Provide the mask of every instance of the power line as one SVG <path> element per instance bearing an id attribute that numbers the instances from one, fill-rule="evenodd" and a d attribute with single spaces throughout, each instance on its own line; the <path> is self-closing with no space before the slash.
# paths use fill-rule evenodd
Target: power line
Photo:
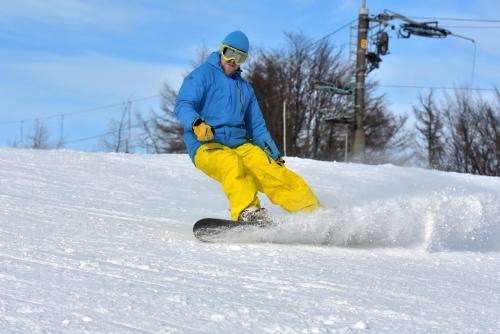
<path id="1" fill-rule="evenodd" d="M 468 26 L 461 26 L 459 25 L 455 26 L 451 26 L 445 25 L 447 26 L 443 26 L 443 28 L 450 29 L 500 29 L 500 26 L 484 26 L 478 25 L 472 26 L 474 25 Z"/>
<path id="2" fill-rule="evenodd" d="M 25 119 L 14 121 L 0 122 L 0 125 L 14 124 L 31 121 L 38 121 L 45 120 L 62 117 L 75 115 L 80 114 L 89 113 L 105 109 L 115 108 L 116 107 L 123 106 L 123 102 L 119 103 L 115 103 L 82 110 L 73 112 L 55 114 L 43 117 Z M 129 100 L 129 102 L 139 102 L 152 99 L 157 98 L 161 96 L 160 94 L 152 95 L 135 99 Z"/>
<path id="3" fill-rule="evenodd" d="M 459 90 L 480 91 L 490 91 L 494 92 L 498 91 L 498 89 L 492 88 L 483 88 L 461 87 L 439 86 L 435 86 L 413 85 L 391 84 L 378 84 L 377 87 L 396 88 L 417 89 L 427 89 L 448 90 Z"/>
<path id="4" fill-rule="evenodd" d="M 108 132 L 92 136 L 80 138 L 78 139 L 72 140 L 66 141 L 68 140 L 63 141 L 63 145 L 71 144 L 81 142 L 97 139 L 111 135 L 117 133 L 114 131 L 110 131 Z"/>
<path id="5" fill-rule="evenodd" d="M 67 141 L 63 141 L 63 145 L 70 144 L 97 139 L 111 135 L 117 134 L 121 131 L 122 132 L 126 131 L 122 129 L 120 130 L 113 130 L 103 133 L 96 135 L 81 138 Z M 138 128 L 142 126 L 142 124 L 137 124 L 129 126 L 129 129 L 133 129 Z"/>
<path id="6" fill-rule="evenodd" d="M 310 48 L 332 36 L 337 33 L 348 27 L 359 20 L 356 18 L 346 23 L 334 30 L 320 38 L 310 43 L 305 45 L 303 48 L 304 49 Z M 273 95 L 275 96 L 270 96 L 264 99 L 260 100 L 259 99 L 259 103 L 263 103 L 275 100 L 281 98 L 281 96 L 279 95 Z"/>
<path id="7" fill-rule="evenodd" d="M 319 43 L 335 34 L 348 27 L 354 23 L 357 22 L 357 18 L 354 19 L 346 23 L 340 27 L 322 37 L 308 45 L 305 47 L 311 47 Z"/>
<path id="8" fill-rule="evenodd" d="M 431 17 L 411 17 L 409 18 L 416 19 L 429 20 L 444 21 L 448 21 L 469 22 L 474 22 L 493 23 L 500 23 L 500 20 L 494 19 L 484 19 L 464 18 L 451 18 Z"/>

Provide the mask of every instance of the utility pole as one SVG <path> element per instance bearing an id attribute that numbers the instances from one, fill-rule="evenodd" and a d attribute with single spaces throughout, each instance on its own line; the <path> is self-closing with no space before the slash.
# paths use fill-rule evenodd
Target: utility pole
<path id="1" fill-rule="evenodd" d="M 57 146 L 58 149 L 63 147 L 64 143 L 64 114 L 60 115 L 61 118 L 60 123 L 60 138 L 59 142 Z"/>
<path id="2" fill-rule="evenodd" d="M 287 102 L 286 98 L 283 102 L 283 156 L 287 157 L 286 134 L 287 136 L 286 129 L 286 106 Z"/>
<path id="3" fill-rule="evenodd" d="M 366 0 L 362 0 L 362 5 L 359 11 L 356 62 L 355 75 L 356 73 L 355 84 L 354 115 L 355 119 L 354 126 L 354 136 L 352 146 L 352 161 L 363 163 L 365 160 L 365 149 L 366 145 L 365 141 L 364 124 L 363 124 L 365 104 L 365 75 L 366 77 L 365 65 L 366 55 L 368 47 L 368 41 L 367 39 L 369 27 L 368 9 L 366 6 Z"/>

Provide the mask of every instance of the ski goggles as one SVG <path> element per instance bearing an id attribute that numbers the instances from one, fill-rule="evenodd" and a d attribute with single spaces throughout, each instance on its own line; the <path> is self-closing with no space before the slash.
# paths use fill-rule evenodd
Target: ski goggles
<path id="1" fill-rule="evenodd" d="M 223 44 L 221 44 L 220 48 L 220 52 L 224 60 L 227 61 L 234 60 L 234 62 L 238 65 L 240 65 L 244 63 L 248 60 L 248 54 L 244 52 L 230 46 Z"/>

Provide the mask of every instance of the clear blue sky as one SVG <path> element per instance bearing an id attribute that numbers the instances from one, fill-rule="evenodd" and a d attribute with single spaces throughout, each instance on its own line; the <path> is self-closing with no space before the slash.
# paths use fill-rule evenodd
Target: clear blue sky
<path id="1" fill-rule="evenodd" d="M 283 31 L 302 32 L 313 39 L 321 38 L 357 16 L 361 0 L 224 1 L 173 1 L 146 0 L 142 1 L 94 0 L 18 0 L 2 3 L 0 9 L 0 147 L 20 138 L 21 119 L 25 135 L 34 127 L 32 119 L 82 111 L 158 94 L 163 83 L 167 82 L 175 88 L 179 87 L 185 74 L 200 48 L 216 49 L 225 34 L 233 30 L 242 30 L 248 35 L 253 48 L 270 48 L 284 46 Z M 472 42 L 452 37 L 442 40 L 419 38 L 399 39 L 393 34 L 389 45 L 391 54 L 383 58 L 380 69 L 371 73 L 370 77 L 385 85 L 452 86 L 468 86 L 471 82 L 473 47 Z M 393 0 L 366 0 L 371 14 L 377 14 L 387 9 L 412 17 L 464 18 L 500 20 L 500 2 L 493 0 L 442 0 L 399 1 Z M 499 42 L 500 22 L 443 21 L 439 24 L 455 33 L 476 39 L 477 51 L 474 86 L 488 88 L 500 84 L 500 46 Z M 118 106 L 64 117 L 64 138 L 69 141 L 106 132 L 109 120 L 120 117 L 122 106 Z M 396 113 L 410 113 L 419 93 L 427 90 L 380 87 L 380 93 L 386 93 L 391 107 Z M 159 109 L 159 99 L 152 98 L 134 104 L 134 109 L 146 113 L 151 109 Z M 51 132 L 51 142 L 58 142 L 61 118 L 43 120 Z M 70 149 L 99 150 L 98 140 L 90 140 L 67 145 Z M 333 43 L 347 47 L 349 30 L 345 29 L 330 37 Z"/>

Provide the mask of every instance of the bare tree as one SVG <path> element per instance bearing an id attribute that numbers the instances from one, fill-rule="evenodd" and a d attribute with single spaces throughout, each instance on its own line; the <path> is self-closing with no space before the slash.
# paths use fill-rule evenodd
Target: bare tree
<path id="1" fill-rule="evenodd" d="M 161 93 L 162 97 L 162 104 L 160 112 L 151 111 L 151 115 L 149 120 L 144 120 L 140 115 L 138 118 L 144 132 L 142 140 L 143 145 L 146 149 L 151 150 L 156 153 L 186 153 L 186 148 L 183 139 L 183 127 L 177 119 L 173 111 L 177 94 L 168 84 L 165 84 Z"/>
<path id="2" fill-rule="evenodd" d="M 334 125 L 325 121 L 329 118 L 352 118 L 353 98 L 317 90 L 317 83 L 327 81 L 341 87 L 349 87 L 351 70 L 343 59 L 341 50 L 337 49 L 326 39 L 318 43 L 313 43 L 303 35 L 286 33 L 287 44 L 285 48 L 271 51 L 261 51 L 254 57 L 246 77 L 252 83 L 270 131 L 282 149 L 283 131 L 282 109 L 283 101 L 287 102 L 287 151 L 289 155 L 328 160 L 343 160 L 345 152 L 345 125 Z M 388 155 L 380 153 L 389 149 L 401 148 L 406 142 L 406 136 L 400 136 L 399 140 L 394 140 L 395 135 L 403 132 L 406 117 L 394 117 L 386 106 L 385 97 L 373 94 L 376 83 L 371 83 L 367 90 L 365 120 L 365 130 L 367 137 L 368 161 L 372 163 L 386 161 Z"/>
<path id="3" fill-rule="evenodd" d="M 476 96 L 472 96 L 467 92 L 457 90 L 453 97 L 447 97 L 447 103 L 445 111 L 449 130 L 449 136 L 447 148 L 448 156 L 447 165 L 448 169 L 460 172 L 494 176 L 500 176 L 500 95 L 497 90 L 496 102 L 491 102 L 485 101 L 480 95 Z"/>
<path id="4" fill-rule="evenodd" d="M 412 133 L 406 129 L 406 124 L 409 117 L 402 115 L 397 116 L 391 113 L 386 106 L 385 100 L 385 96 L 375 96 L 369 94 L 376 85 L 371 82 L 367 87 L 367 96 L 365 100 L 364 130 L 366 138 L 366 163 L 374 164 L 389 163 L 402 165 L 407 163 L 410 159 L 408 149 L 412 142 Z"/>
<path id="5" fill-rule="evenodd" d="M 303 35 L 288 33 L 285 36 L 288 45 L 282 49 L 267 51 L 262 51 L 257 54 L 251 64 L 246 78 L 252 83 L 271 134 L 275 139 L 279 147 L 283 150 L 283 102 L 286 102 L 287 146 L 287 153 L 291 155 L 323 159 L 336 159 L 338 155 L 343 156 L 342 144 L 344 139 L 344 130 L 338 131 L 337 127 L 325 122 L 327 118 L 346 113 L 346 97 L 323 92 L 316 90 L 317 83 L 324 81 L 333 82 L 346 82 L 347 65 L 340 61 L 341 54 L 338 50 L 334 52 L 334 47 L 325 40 L 314 47 L 310 47 L 311 41 Z M 332 151 L 331 147 L 340 147 L 339 152 Z"/>
<path id="6" fill-rule="evenodd" d="M 183 130 L 182 126 L 176 117 L 173 111 L 175 104 L 177 93 L 168 83 L 165 83 L 161 91 L 162 101 L 161 110 L 158 112 L 151 110 L 149 119 L 145 119 L 140 115 L 136 116 L 143 130 L 143 134 L 141 139 L 142 145 L 148 151 L 152 151 L 156 153 L 186 153 L 186 148 L 183 139 Z M 190 64 L 193 69 L 204 63 L 209 55 L 209 52 L 205 45 L 197 51 L 197 59 Z M 185 75 L 190 74 L 187 71 Z"/>
<path id="7" fill-rule="evenodd" d="M 108 128 L 109 132 L 107 137 L 103 138 L 101 143 L 103 147 L 107 150 L 118 153 L 119 152 L 127 153 L 131 153 L 133 149 L 132 142 L 132 132 L 131 115 L 132 103 L 130 99 L 123 103 L 123 110 L 119 121 L 115 120 L 110 121 Z"/>
<path id="8" fill-rule="evenodd" d="M 445 151 L 444 142 L 444 123 L 442 113 L 436 105 L 433 91 L 431 90 L 426 97 L 419 95 L 419 106 L 413 106 L 413 111 L 416 118 L 416 130 L 425 149 L 427 158 L 427 168 L 438 169 L 443 168 L 443 160 Z"/>
<path id="9" fill-rule="evenodd" d="M 49 133 L 48 129 L 42 121 L 36 120 L 34 128 L 32 134 L 28 134 L 27 137 L 30 143 L 30 147 L 33 149 L 48 149 L 49 147 L 48 141 L 49 139 Z"/>

